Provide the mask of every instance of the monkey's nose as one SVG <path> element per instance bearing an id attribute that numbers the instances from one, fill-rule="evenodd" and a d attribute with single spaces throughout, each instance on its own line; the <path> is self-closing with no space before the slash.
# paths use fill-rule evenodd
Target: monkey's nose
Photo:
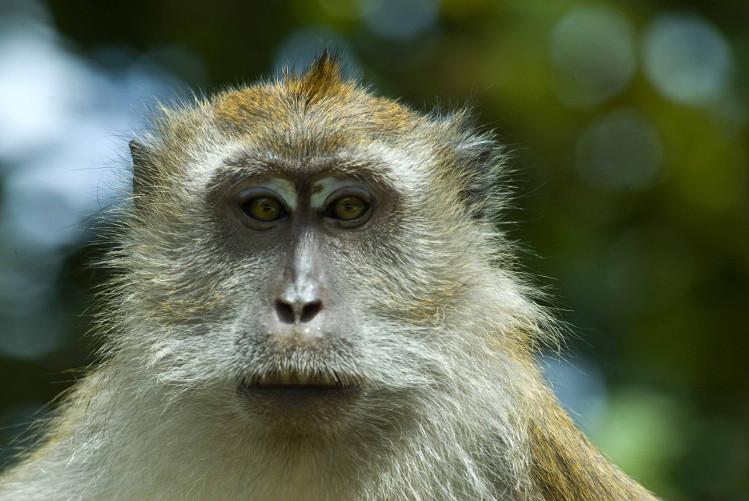
<path id="1" fill-rule="evenodd" d="M 275 304 L 277 316 L 281 322 L 289 324 L 298 323 L 303 323 L 311 321 L 319 313 L 322 308 L 322 303 L 320 300 L 306 301 L 289 301 L 282 299 L 278 299 Z"/>

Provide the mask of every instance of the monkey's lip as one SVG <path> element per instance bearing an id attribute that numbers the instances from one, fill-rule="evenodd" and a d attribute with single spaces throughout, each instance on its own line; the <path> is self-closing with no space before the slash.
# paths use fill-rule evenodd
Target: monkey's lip
<path id="1" fill-rule="evenodd" d="M 343 374 L 333 371 L 324 373 L 320 372 L 312 373 L 294 370 L 282 372 L 274 372 L 252 375 L 242 379 L 242 386 L 252 389 L 325 390 L 358 390 L 360 385 L 359 377 Z"/>

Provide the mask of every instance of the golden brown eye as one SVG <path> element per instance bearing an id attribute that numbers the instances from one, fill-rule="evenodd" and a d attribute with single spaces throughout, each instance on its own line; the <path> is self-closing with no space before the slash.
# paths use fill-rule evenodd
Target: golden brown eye
<path id="1" fill-rule="evenodd" d="M 345 196 L 333 202 L 332 211 L 336 218 L 345 221 L 351 221 L 357 219 L 366 213 L 369 207 L 368 204 L 359 198 L 354 196 Z"/>
<path id="2" fill-rule="evenodd" d="M 279 200 L 269 196 L 260 196 L 251 199 L 241 205 L 243 212 L 252 218 L 259 221 L 266 222 L 271 222 L 280 218 L 285 215 L 283 206 Z"/>

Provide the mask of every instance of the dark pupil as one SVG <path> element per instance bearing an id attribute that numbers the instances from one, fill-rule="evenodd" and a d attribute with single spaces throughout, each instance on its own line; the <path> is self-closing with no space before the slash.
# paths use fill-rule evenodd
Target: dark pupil
<path id="1" fill-rule="evenodd" d="M 256 197 L 242 205 L 242 210 L 249 216 L 258 220 L 268 222 L 278 219 L 282 214 L 282 210 L 277 200 L 270 197 Z"/>
<path id="2" fill-rule="evenodd" d="M 345 206 L 345 210 L 349 212 L 351 212 L 355 210 L 354 206 L 350 203 L 346 203 Z"/>

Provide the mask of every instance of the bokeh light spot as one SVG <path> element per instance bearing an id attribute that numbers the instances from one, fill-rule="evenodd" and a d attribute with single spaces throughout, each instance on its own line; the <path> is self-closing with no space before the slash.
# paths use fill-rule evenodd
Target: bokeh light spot
<path id="1" fill-rule="evenodd" d="M 63 313 L 54 288 L 70 248 L 82 240 L 86 231 L 95 224 L 91 217 L 97 211 L 120 202 L 131 181 L 111 167 L 124 154 L 126 141 L 118 135 L 139 125 L 141 120 L 132 108 L 140 102 L 170 95 L 181 82 L 151 58 L 125 47 L 99 47 L 90 53 L 101 57 L 87 58 L 71 50 L 70 45 L 48 22 L 52 17 L 42 3 L 11 2 L 10 9 L 0 15 L 0 161 L 3 176 L 0 194 L 0 280 L 3 304 L 0 308 L 0 355 L 20 359 L 44 359 L 68 341 Z M 200 68 L 199 59 L 176 47 L 167 47 L 156 53 L 182 67 Z"/>
<path id="2" fill-rule="evenodd" d="M 24 359 L 37 359 L 50 354 L 60 347 L 68 340 L 63 327 L 65 324 L 62 311 L 51 308 L 49 304 L 41 304 L 37 310 L 32 312 L 28 315 L 4 317 L 1 327 L 3 334 L 0 338 L 0 353 L 7 356 Z"/>
<path id="3" fill-rule="evenodd" d="M 683 494 L 662 480 L 655 472 L 663 471 L 663 465 L 667 464 L 677 457 L 684 445 L 682 434 L 684 430 L 683 423 L 689 422 L 690 410 L 686 405 L 672 396 L 645 387 L 629 386 L 610 393 L 608 412 L 600 429 L 591 435 L 592 440 L 605 454 L 616 458 L 618 466 L 666 499 L 684 499 Z"/>
<path id="4" fill-rule="evenodd" d="M 730 48 L 722 34 L 711 24 L 703 18 L 695 14 L 679 14 L 671 13 L 658 16 L 647 29 L 644 38 L 644 71 L 651 83 L 665 96 L 677 102 L 688 104 L 703 104 L 723 97 L 727 92 L 734 63 Z"/>
<path id="5" fill-rule="evenodd" d="M 648 187 L 654 182 L 660 169 L 663 154 L 660 139 L 654 126 L 630 111 L 617 111 L 602 122 L 592 126 L 581 135 L 576 146 L 576 167 L 579 174 L 594 188 L 605 190 L 640 190 Z"/>
<path id="6" fill-rule="evenodd" d="M 540 360 L 544 375 L 563 407 L 575 421 L 577 426 L 587 434 L 598 428 L 602 421 L 606 406 L 606 385 L 600 368 L 592 361 L 580 355 L 562 358 L 556 354 L 547 354 Z"/>
<path id="7" fill-rule="evenodd" d="M 326 27 L 316 26 L 311 26 L 292 31 L 276 50 L 275 59 L 275 68 L 277 73 L 281 73 L 287 69 L 297 73 L 305 71 L 318 57 L 324 49 L 332 50 L 341 60 L 343 75 L 349 76 L 352 69 L 357 66 L 353 56 L 346 48 L 344 41 L 336 32 Z"/>
<path id="8" fill-rule="evenodd" d="M 368 28 L 380 37 L 402 41 L 412 40 L 422 35 L 435 24 L 439 9 L 439 3 L 435 0 L 359 0 L 359 12 Z"/>
<path id="9" fill-rule="evenodd" d="M 559 71 L 560 78 L 555 89 L 560 98 L 565 104 L 575 107 L 587 107 L 597 105 L 622 91 L 630 80 L 636 67 L 636 61 L 632 30 L 627 19 L 613 9 L 602 6 L 576 8 L 566 15 L 553 30 L 551 40 L 551 59 Z"/>

